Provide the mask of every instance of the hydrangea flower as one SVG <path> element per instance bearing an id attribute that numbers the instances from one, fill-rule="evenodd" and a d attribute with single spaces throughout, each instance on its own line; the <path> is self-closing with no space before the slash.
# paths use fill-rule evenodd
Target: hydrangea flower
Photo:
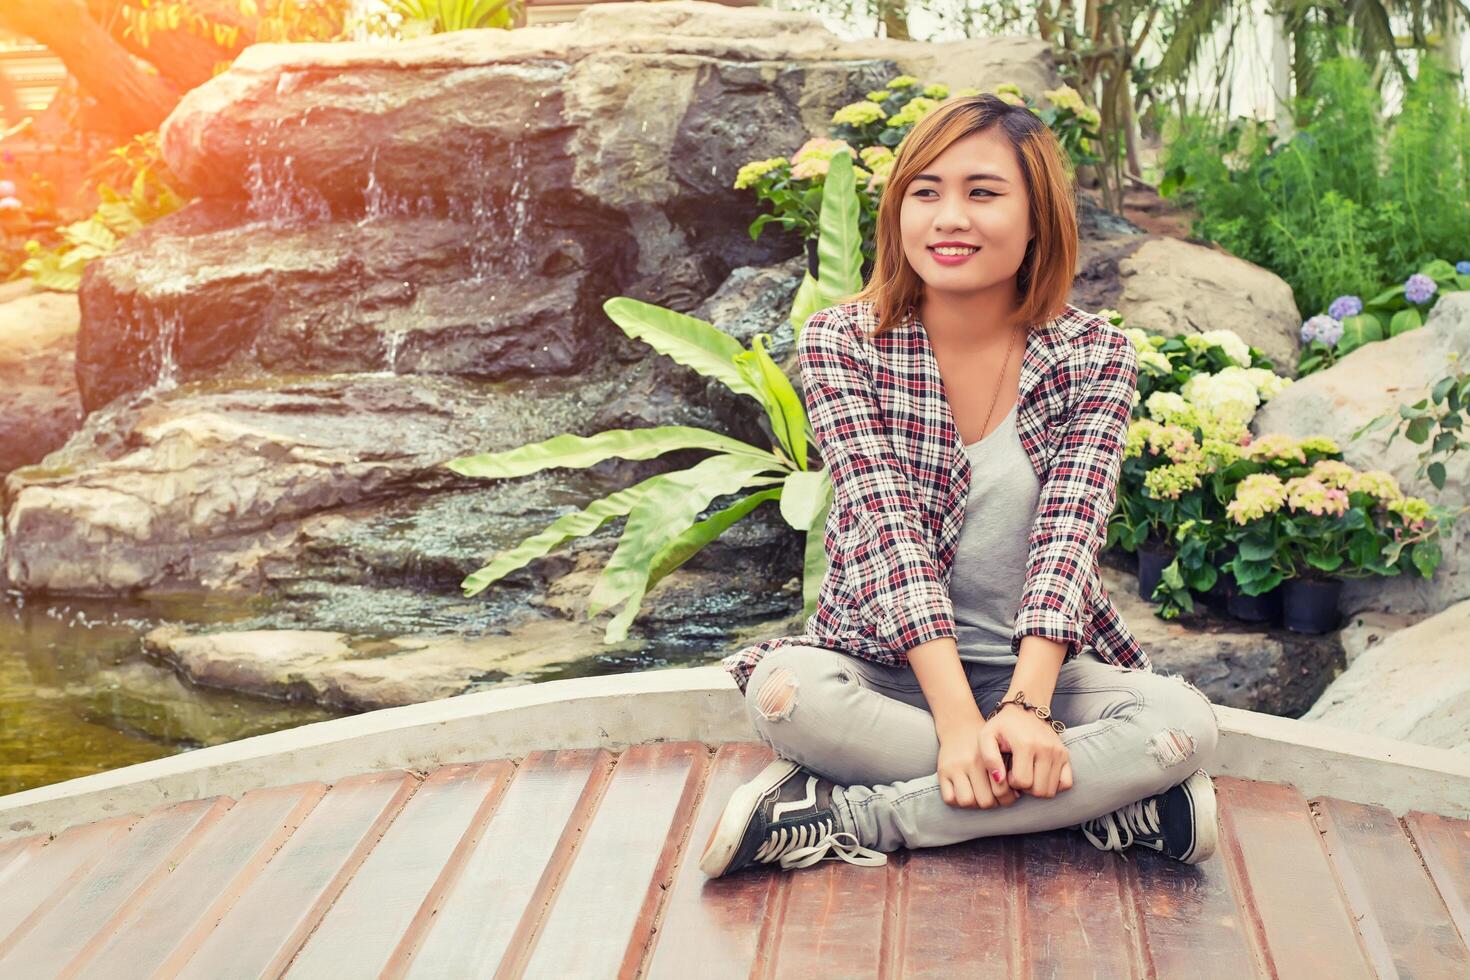
<path id="1" fill-rule="evenodd" d="M 917 78 L 911 75 L 900 75 L 886 83 L 886 87 L 893 90 L 899 90 L 913 87 L 919 83 Z"/>
<path id="2" fill-rule="evenodd" d="M 1141 455 L 1145 445 L 1151 442 L 1154 432 L 1162 427 L 1159 423 L 1151 419 L 1144 418 L 1131 422 L 1127 431 L 1123 455 L 1125 459 L 1135 458 Z M 1139 393 L 1135 391 L 1135 399 Z"/>
<path id="3" fill-rule="evenodd" d="M 922 94 L 927 97 L 942 100 L 947 99 L 951 93 L 947 85 L 939 83 L 935 83 L 927 86 L 922 90 Z"/>
<path id="4" fill-rule="evenodd" d="M 1369 494 L 1381 502 L 1386 504 L 1401 498 L 1403 494 L 1395 477 L 1386 471 L 1380 470 L 1356 472 L 1345 487 L 1350 492 L 1360 492 Z"/>
<path id="5" fill-rule="evenodd" d="M 1430 504 L 1422 498 L 1411 496 L 1403 496 L 1387 503 L 1386 509 L 1397 514 L 1407 522 L 1412 523 L 1418 523 L 1428 518 L 1430 511 Z"/>
<path id="6" fill-rule="evenodd" d="M 1055 89 L 1047 90 L 1043 92 L 1044 97 L 1054 106 L 1061 109 L 1067 109 L 1080 116 L 1086 107 L 1077 91 L 1069 85 L 1064 84 Z"/>
<path id="7" fill-rule="evenodd" d="M 1101 310 L 1097 311 L 1097 315 L 1111 322 L 1123 320 L 1120 312 L 1111 308 L 1106 308 Z"/>
<path id="8" fill-rule="evenodd" d="M 1433 296 L 1437 289 L 1437 283 L 1430 277 L 1420 273 L 1412 274 L 1404 283 L 1405 297 L 1409 302 L 1417 304 L 1425 303 Z"/>
<path id="9" fill-rule="evenodd" d="M 846 125 L 856 127 L 862 127 L 886 119 L 888 115 L 881 106 L 871 101 L 858 101 L 842 107 L 833 114 L 831 122 L 836 125 Z"/>
<path id="10" fill-rule="evenodd" d="M 791 158 L 793 179 L 809 179 L 820 176 L 825 176 L 830 167 L 830 160 L 836 153 L 844 151 L 855 158 L 857 152 L 843 140 L 821 137 L 812 137 Z"/>
<path id="11" fill-rule="evenodd" d="M 1200 465 L 1190 462 L 1157 467 L 1145 473 L 1144 484 L 1145 488 L 1154 498 L 1176 500 L 1185 492 L 1201 485 Z"/>
<path id="12" fill-rule="evenodd" d="M 1184 398 L 1201 409 L 1201 415 L 1210 415 L 1244 424 L 1250 421 L 1260 403 L 1259 393 L 1254 381 L 1242 369 L 1231 367 L 1214 374 L 1197 374 L 1190 377 L 1183 386 L 1182 391 Z"/>
<path id="13" fill-rule="evenodd" d="M 1212 437 L 1206 437 L 1201 444 L 1201 451 L 1211 467 L 1217 470 L 1228 466 L 1242 458 L 1245 454 L 1237 441 L 1229 441 Z"/>
<path id="14" fill-rule="evenodd" d="M 1348 496 L 1345 490 L 1328 487 L 1312 475 L 1290 479 L 1285 485 L 1288 505 L 1293 511 L 1303 510 L 1318 516 L 1339 516 L 1348 510 Z"/>
<path id="15" fill-rule="evenodd" d="M 747 188 L 753 185 L 762 177 L 774 170 L 790 162 L 784 157 L 776 157 L 767 159 L 749 162 L 741 167 L 734 182 L 733 187 L 738 190 Z"/>
<path id="16" fill-rule="evenodd" d="M 922 96 L 918 96 L 911 100 L 889 118 L 889 125 L 898 128 L 916 123 L 940 104 L 936 100 Z"/>
<path id="17" fill-rule="evenodd" d="M 1153 350 L 1153 346 L 1144 330 L 1137 328 L 1127 328 L 1123 331 L 1132 343 L 1136 351 L 1141 353 L 1147 351 Z"/>
<path id="18" fill-rule="evenodd" d="M 994 89 L 995 94 L 999 95 L 1004 94 L 1010 94 L 1018 96 L 1022 96 L 1023 92 L 1017 84 L 1009 82 L 997 84 Z"/>
<path id="19" fill-rule="evenodd" d="M 871 168 L 875 168 L 886 162 L 890 167 L 896 159 L 892 150 L 886 146 L 874 145 L 862 148 L 859 152 L 859 157 L 864 164 Z"/>
<path id="20" fill-rule="evenodd" d="M 1287 387 L 1293 384 L 1294 380 L 1288 377 L 1278 375 L 1266 368 L 1246 368 L 1245 373 L 1256 386 L 1259 395 L 1263 403 L 1269 401 Z"/>
<path id="21" fill-rule="evenodd" d="M 1253 440 L 1249 446 L 1248 453 L 1251 459 L 1258 461 L 1278 459 L 1291 459 L 1304 465 L 1306 461 L 1305 454 L 1299 443 L 1290 436 L 1279 433 L 1269 433 Z"/>
<path id="22" fill-rule="evenodd" d="M 1166 354 L 1151 348 L 1137 352 L 1138 366 L 1158 375 L 1168 375 L 1174 370 Z"/>
<path id="23" fill-rule="evenodd" d="M 1363 309 L 1363 303 L 1360 297 L 1353 295 L 1342 295 L 1333 300 L 1328 308 L 1327 315 L 1339 321 L 1347 317 L 1360 314 Z"/>
<path id="24" fill-rule="evenodd" d="M 1304 453 L 1329 456 L 1340 454 L 1340 449 L 1337 442 L 1329 436 L 1319 435 L 1302 437 L 1297 441 L 1297 445 Z"/>
<path id="25" fill-rule="evenodd" d="M 1218 347 L 1237 365 L 1243 368 L 1249 367 L 1251 360 L 1249 345 L 1233 331 L 1226 329 L 1203 331 L 1199 337 L 1210 345 Z"/>
<path id="26" fill-rule="evenodd" d="M 1470 275 L 1470 260 L 1464 260 L 1456 262 L 1455 266 L 1456 272 L 1461 275 Z"/>
<path id="27" fill-rule="evenodd" d="M 1308 343 L 1314 340 L 1320 341 L 1330 347 L 1335 345 L 1341 336 L 1342 328 L 1341 322 L 1326 314 L 1319 314 L 1304 321 L 1300 331 L 1300 336 L 1303 343 Z"/>
<path id="28" fill-rule="evenodd" d="M 1236 487 L 1235 498 L 1226 505 L 1227 516 L 1238 524 L 1243 525 L 1279 510 L 1286 499 L 1286 486 L 1276 475 L 1261 473 L 1248 476 Z"/>
<path id="29" fill-rule="evenodd" d="M 1326 486 L 1337 488 L 1348 488 L 1356 474 L 1352 467 L 1340 460 L 1322 459 L 1315 463 L 1310 475 L 1318 480 Z"/>
<path id="30" fill-rule="evenodd" d="M 892 94 L 892 90 L 886 89 L 880 89 L 866 93 L 865 98 L 869 101 L 880 103 L 887 100 Z"/>
<path id="31" fill-rule="evenodd" d="M 1151 394 L 1144 404 L 1148 416 L 1162 424 L 1168 424 L 1178 419 L 1193 419 L 1194 411 L 1183 396 L 1176 392 L 1157 391 Z"/>

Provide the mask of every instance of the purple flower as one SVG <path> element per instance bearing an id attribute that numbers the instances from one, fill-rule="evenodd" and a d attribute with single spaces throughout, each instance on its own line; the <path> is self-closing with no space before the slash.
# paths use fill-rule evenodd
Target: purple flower
<path id="1" fill-rule="evenodd" d="M 1470 275 L 1470 260 L 1463 260 L 1456 263 L 1455 268 L 1457 273 L 1461 275 Z"/>
<path id="2" fill-rule="evenodd" d="M 1404 284 L 1405 297 L 1409 302 L 1420 304 L 1427 302 L 1437 290 L 1437 284 L 1430 276 L 1417 273 L 1410 276 Z"/>
<path id="3" fill-rule="evenodd" d="M 1318 340 L 1330 347 L 1336 344 L 1342 333 L 1342 326 L 1340 322 L 1332 317 L 1324 314 L 1320 314 L 1307 319 L 1301 327 L 1300 336 L 1303 343 L 1308 343 L 1314 340 Z"/>
<path id="4" fill-rule="evenodd" d="M 1363 309 L 1363 302 L 1357 295 L 1342 295 L 1333 300 L 1328 309 L 1328 316 L 1340 321 L 1346 317 L 1360 314 Z"/>

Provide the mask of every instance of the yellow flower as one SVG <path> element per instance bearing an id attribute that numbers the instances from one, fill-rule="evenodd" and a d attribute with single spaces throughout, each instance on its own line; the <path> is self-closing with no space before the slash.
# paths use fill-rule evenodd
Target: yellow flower
<path id="1" fill-rule="evenodd" d="M 734 189 L 744 189 L 752 185 L 764 175 L 790 162 L 784 157 L 776 157 L 767 159 L 749 162 L 740 168 L 734 183 Z"/>
<path id="2" fill-rule="evenodd" d="M 836 111 L 832 117 L 831 122 L 835 125 L 846 125 L 856 127 L 862 127 L 884 119 L 888 116 L 882 107 L 871 101 L 859 101 L 845 106 Z"/>
<path id="3" fill-rule="evenodd" d="M 1070 86 L 1065 84 L 1055 89 L 1044 91 L 1043 96 L 1057 108 L 1070 110 L 1079 116 L 1085 111 L 1086 107 L 1077 91 Z"/>
<path id="4" fill-rule="evenodd" d="M 899 75 L 885 84 L 887 88 L 895 90 L 910 88 L 918 84 L 918 79 L 910 75 Z"/>

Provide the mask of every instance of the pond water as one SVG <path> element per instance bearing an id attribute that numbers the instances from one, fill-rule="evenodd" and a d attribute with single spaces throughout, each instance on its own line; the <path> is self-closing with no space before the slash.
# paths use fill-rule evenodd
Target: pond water
<path id="1" fill-rule="evenodd" d="M 185 607 L 190 621 L 228 622 L 245 614 L 238 606 L 213 607 L 206 597 L 164 603 L 125 603 L 115 599 L 46 601 L 9 595 L 0 600 L 0 795 L 335 716 L 314 705 L 285 703 L 201 688 L 181 680 L 166 666 L 152 661 L 143 651 L 141 636 L 159 623 L 175 620 Z"/>

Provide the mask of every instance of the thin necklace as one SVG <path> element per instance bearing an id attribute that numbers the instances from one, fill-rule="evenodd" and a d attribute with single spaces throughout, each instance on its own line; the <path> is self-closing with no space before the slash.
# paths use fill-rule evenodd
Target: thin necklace
<path id="1" fill-rule="evenodd" d="M 1005 357 L 1002 363 L 1000 374 L 995 385 L 989 410 L 982 428 L 982 440 L 988 436 L 989 424 L 998 395 L 1001 381 L 1004 377 L 1014 343 L 1017 331 L 1013 328 L 1012 329 Z"/>

